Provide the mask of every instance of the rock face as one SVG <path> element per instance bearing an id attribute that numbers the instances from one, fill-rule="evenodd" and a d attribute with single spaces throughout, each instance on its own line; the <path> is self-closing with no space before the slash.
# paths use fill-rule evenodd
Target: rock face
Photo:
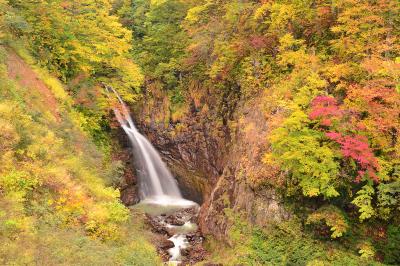
<path id="1" fill-rule="evenodd" d="M 123 149 L 113 152 L 113 161 L 117 160 L 124 163 L 123 168 L 122 178 L 119 182 L 118 187 L 120 188 L 121 196 L 121 201 L 127 206 L 131 206 L 139 202 L 139 195 L 137 189 L 138 188 L 137 184 L 138 184 L 134 166 L 133 163 L 132 153 L 128 138 L 124 132 L 118 127 L 117 127 L 115 140 L 116 138 Z"/>
<path id="2" fill-rule="evenodd" d="M 195 111 L 188 113 L 177 122 L 165 125 L 165 117 L 161 118 L 154 117 L 153 112 L 166 114 L 170 111 L 162 105 L 163 101 L 161 99 L 156 108 L 148 108 L 148 113 L 142 110 L 146 108 L 141 108 L 134 114 L 140 114 L 137 117 L 137 125 L 140 131 L 145 134 L 150 141 L 160 153 L 170 169 L 177 178 L 180 188 L 184 197 L 200 204 L 204 202 L 209 196 L 212 190 L 212 185 L 216 183 L 223 170 L 224 162 L 224 156 L 227 150 L 225 138 L 220 126 L 216 125 L 212 117 Z"/>
<path id="3" fill-rule="evenodd" d="M 140 109 L 137 118 L 141 132 L 145 133 L 160 152 L 177 178 L 185 197 L 203 204 L 200 214 L 200 227 L 204 235 L 210 234 L 221 240 L 226 240 L 232 220 L 224 213 L 226 209 L 232 210 L 250 223 L 262 226 L 272 222 L 278 222 L 288 218 L 289 214 L 285 211 L 277 193 L 271 188 L 259 185 L 260 181 L 270 178 L 272 171 L 262 163 L 262 156 L 266 149 L 267 122 L 263 114 L 261 104 L 257 102 L 248 102 L 236 107 L 228 122 L 217 119 L 217 111 L 212 109 L 207 112 L 202 112 L 201 104 L 211 106 L 211 102 L 195 103 L 194 98 L 190 111 L 180 118 L 178 122 L 164 122 L 166 117 L 159 118 L 159 114 L 169 113 L 164 95 L 157 97 L 151 96 L 152 103 L 145 102 L 149 107 Z"/>
<path id="4" fill-rule="evenodd" d="M 144 132 L 152 143 L 162 155 L 163 159 L 168 165 L 170 169 L 177 178 L 179 184 L 184 197 L 201 204 L 207 196 L 210 195 L 211 189 L 210 184 L 215 183 L 220 170 L 218 153 L 221 149 L 216 141 L 208 139 L 206 132 L 208 132 L 207 125 L 201 124 L 202 125 L 192 124 L 196 121 L 191 121 L 177 136 L 171 136 L 171 129 L 166 129 L 159 125 L 153 125 L 141 124 L 141 131 Z"/>
<path id="5" fill-rule="evenodd" d="M 241 107 L 239 112 L 240 116 L 237 119 L 236 131 L 227 158 L 223 173 L 219 178 L 212 193 L 207 202 L 203 205 L 200 217 L 200 225 L 204 234 L 211 234 L 221 240 L 226 239 L 231 224 L 235 217 L 230 218 L 223 214 L 226 208 L 232 210 L 234 214 L 239 214 L 251 224 L 262 226 L 272 222 L 279 222 L 288 218 L 289 214 L 285 211 L 277 194 L 274 189 L 257 185 L 260 181 L 270 177 L 271 171 L 262 161 L 263 154 L 267 149 L 265 146 L 268 131 L 267 126 L 267 122 L 261 110 L 261 106 L 256 102 L 249 102 Z"/>

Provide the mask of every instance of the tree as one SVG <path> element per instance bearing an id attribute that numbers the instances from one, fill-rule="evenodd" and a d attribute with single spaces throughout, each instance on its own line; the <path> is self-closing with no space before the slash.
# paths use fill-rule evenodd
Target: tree
<path id="1" fill-rule="evenodd" d="M 122 27 L 117 16 L 110 15 L 112 7 L 109 0 L 95 1 L 91 0 L 77 1 L 73 0 L 63 1 L 11 0 L 10 4 L 20 11 L 31 26 L 31 30 L 24 33 L 31 44 L 32 51 L 41 63 L 66 81 L 82 73 L 94 77 L 102 77 L 107 78 L 108 82 L 119 88 L 124 96 L 129 96 L 128 91 L 139 87 L 142 78 L 139 70 L 129 57 L 129 51 L 131 47 L 131 32 Z"/>

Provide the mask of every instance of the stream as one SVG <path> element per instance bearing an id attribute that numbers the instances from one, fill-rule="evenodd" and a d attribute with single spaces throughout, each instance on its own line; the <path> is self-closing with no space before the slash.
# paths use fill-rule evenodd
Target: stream
<path id="1" fill-rule="evenodd" d="M 162 235 L 167 236 L 172 245 L 166 250 L 168 251 L 170 264 L 177 265 L 182 262 L 182 253 L 191 247 L 201 245 L 203 239 L 198 229 L 197 222 L 197 218 L 199 210 L 199 205 L 192 201 L 183 198 L 179 189 L 176 179 L 174 178 L 159 154 L 150 142 L 136 128 L 128 108 L 118 93 L 112 87 L 106 87 L 107 91 L 114 94 L 118 101 L 113 108 L 116 118 L 127 135 L 133 148 L 133 152 L 137 173 L 139 180 L 139 189 L 140 203 L 133 208 L 142 209 L 148 216 L 150 222 L 155 231 Z"/>
<path id="2" fill-rule="evenodd" d="M 187 255 L 189 254 L 188 250 L 194 246 L 202 243 L 203 239 L 198 229 L 197 222 L 199 207 L 196 203 L 186 200 L 169 199 L 167 198 L 157 202 L 147 199 L 142 201 L 133 208 L 142 209 L 147 215 L 154 232 L 166 237 L 173 245 L 164 247 L 169 255 L 169 262 L 173 265 L 178 265 L 184 259 L 185 261 L 189 259 Z M 187 256 L 181 256 L 183 252 Z"/>

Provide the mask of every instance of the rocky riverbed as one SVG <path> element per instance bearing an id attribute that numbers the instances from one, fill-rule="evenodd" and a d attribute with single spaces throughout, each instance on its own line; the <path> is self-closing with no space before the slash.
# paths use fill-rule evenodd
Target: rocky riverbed
<path id="1" fill-rule="evenodd" d="M 164 260 L 179 265 L 192 265 L 203 260 L 206 257 L 207 253 L 203 246 L 204 239 L 197 224 L 198 224 L 198 214 L 199 210 L 198 206 L 171 211 L 167 208 L 160 212 L 147 214 L 147 220 L 153 231 L 157 236 L 156 242 L 157 250 Z M 138 207 L 142 208 L 144 207 L 139 205 Z"/>

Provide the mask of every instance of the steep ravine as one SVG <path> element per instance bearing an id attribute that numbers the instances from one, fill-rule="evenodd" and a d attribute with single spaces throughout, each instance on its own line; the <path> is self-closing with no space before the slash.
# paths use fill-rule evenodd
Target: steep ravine
<path id="1" fill-rule="evenodd" d="M 179 126 L 175 123 L 167 123 L 159 117 L 159 113 L 168 113 L 168 106 L 166 97 L 159 96 L 155 101 L 153 96 L 151 102 L 146 102 L 146 97 L 142 105 L 148 108 L 138 108 L 141 112 L 136 112 L 136 117 L 140 130 L 145 133 L 152 143 L 161 153 L 176 177 L 183 193 L 187 198 L 202 204 L 199 220 L 201 230 L 204 235 L 211 235 L 217 239 L 229 242 L 228 234 L 231 223 L 231 219 L 225 215 L 225 209 L 230 209 L 239 214 L 251 224 L 263 226 L 269 223 L 281 221 L 288 218 L 289 214 L 285 210 L 276 192 L 272 189 L 258 189 L 250 185 L 249 180 L 258 180 L 268 175 L 269 170 L 262 162 L 263 143 L 265 143 L 267 122 L 263 115 L 261 105 L 257 102 L 241 102 L 232 117 L 231 125 L 228 131 L 216 118 L 216 111 L 211 110 L 207 113 L 196 111 L 202 108 L 191 107 L 179 120 Z"/>

